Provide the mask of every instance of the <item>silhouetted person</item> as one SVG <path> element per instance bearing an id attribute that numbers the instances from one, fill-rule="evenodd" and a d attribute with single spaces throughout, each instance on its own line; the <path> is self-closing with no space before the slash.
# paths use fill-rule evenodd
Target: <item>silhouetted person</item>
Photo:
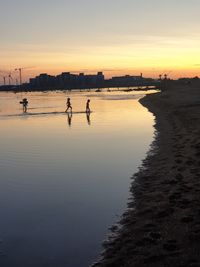
<path id="1" fill-rule="evenodd" d="M 68 114 L 68 123 L 69 127 L 71 127 L 72 117 L 72 113 L 68 113 L 67 116 Z"/>
<path id="2" fill-rule="evenodd" d="M 20 104 L 24 105 L 23 106 L 23 112 L 27 112 L 28 101 L 27 98 L 24 98 L 21 102 L 20 100 Z"/>
<path id="3" fill-rule="evenodd" d="M 90 99 L 88 99 L 86 103 L 86 112 L 87 114 L 91 112 L 90 107 Z"/>
<path id="4" fill-rule="evenodd" d="M 89 125 L 91 125 L 90 114 L 90 112 L 86 112 L 86 116 L 88 124 Z"/>
<path id="5" fill-rule="evenodd" d="M 67 98 L 67 103 L 66 101 L 67 108 L 65 112 L 68 112 L 69 108 L 72 113 L 72 108 L 70 100 L 70 98 Z"/>

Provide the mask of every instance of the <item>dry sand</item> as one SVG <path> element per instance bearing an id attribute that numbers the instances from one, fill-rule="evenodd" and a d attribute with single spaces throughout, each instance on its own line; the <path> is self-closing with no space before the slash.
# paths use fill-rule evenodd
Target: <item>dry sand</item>
<path id="1" fill-rule="evenodd" d="M 178 267 L 200 266 L 200 83 L 186 85 L 169 82 L 166 89 L 161 93 L 147 96 L 140 101 L 146 107 L 155 115 L 156 121 L 155 127 L 156 131 L 156 136 L 150 152 L 144 161 L 141 170 L 133 178 L 131 188 L 132 198 L 128 204 L 128 208 L 122 217 L 120 228 L 112 227 L 115 237 L 104 243 L 104 251 L 102 256 L 102 260 L 94 265 L 96 267 L 106 267 L 110 266 L 117 267 L 140 267 L 144 266 L 161 267 L 163 266 Z"/>

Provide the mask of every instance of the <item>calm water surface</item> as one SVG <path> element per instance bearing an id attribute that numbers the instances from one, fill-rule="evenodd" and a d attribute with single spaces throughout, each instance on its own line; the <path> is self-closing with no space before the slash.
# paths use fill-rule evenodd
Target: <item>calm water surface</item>
<path id="1" fill-rule="evenodd" d="M 153 116 L 137 102 L 142 97 L 141 93 L 109 92 L 100 93 L 90 92 L 70 92 L 22 93 L 18 94 L 1 92 L 0 97 L 0 209 L 0 267 L 41 267 L 87 267 L 97 258 L 101 250 L 101 243 L 106 237 L 108 227 L 117 221 L 126 207 L 126 203 L 129 196 L 130 177 L 137 169 L 145 155 L 152 140 L 153 132 Z M 62 113 L 65 109 L 66 97 L 71 97 L 74 113 L 72 117 Z M 23 114 L 19 101 L 25 97 L 29 99 L 29 108 L 27 114 Z M 88 118 L 84 112 L 86 99 L 91 98 L 91 107 L 93 112 Z"/>

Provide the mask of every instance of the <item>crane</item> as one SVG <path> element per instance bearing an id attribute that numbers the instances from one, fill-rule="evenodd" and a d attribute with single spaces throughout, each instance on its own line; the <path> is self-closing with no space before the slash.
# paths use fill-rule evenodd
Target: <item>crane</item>
<path id="1" fill-rule="evenodd" d="M 0 73 L 3 73 L 1 74 L 0 75 L 3 79 L 3 83 L 5 87 L 6 84 L 6 75 L 4 73 L 6 72 L 2 70 L 0 70 Z"/>
<path id="2" fill-rule="evenodd" d="M 19 79 L 20 83 L 19 84 L 21 87 L 22 83 L 22 71 L 25 69 L 29 69 L 34 67 L 21 67 L 19 68 L 15 68 L 15 71 L 19 71 Z"/>
<path id="3" fill-rule="evenodd" d="M 6 76 L 2 75 L 0 75 L 3 79 L 3 83 L 5 87 L 6 84 Z"/>
<path id="4" fill-rule="evenodd" d="M 12 72 L 10 71 L 3 70 L 5 71 L 1 70 L 0 71 L 2 74 L 0 75 L 3 79 L 4 83 L 4 87 L 6 84 L 6 79 L 8 79 L 8 84 L 10 87 L 11 83 L 12 79 L 13 81 Z"/>

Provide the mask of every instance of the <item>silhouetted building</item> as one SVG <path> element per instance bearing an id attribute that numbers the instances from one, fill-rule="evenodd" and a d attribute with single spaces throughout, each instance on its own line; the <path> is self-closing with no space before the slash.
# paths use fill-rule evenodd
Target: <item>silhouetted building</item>
<path id="1" fill-rule="evenodd" d="M 53 88 L 55 85 L 55 77 L 53 76 L 51 76 L 45 73 L 41 74 L 40 75 L 35 77 L 36 78 L 31 78 L 29 84 L 31 88 L 35 88 L 39 89 L 46 88 Z"/>
<path id="2" fill-rule="evenodd" d="M 128 75 L 122 76 L 112 77 L 108 82 L 110 86 L 117 87 L 122 87 L 131 86 L 142 85 L 142 84 L 144 80 L 141 73 L 141 75 L 139 76 L 132 76 Z"/>
<path id="3" fill-rule="evenodd" d="M 105 78 L 103 74 L 103 72 L 98 72 L 97 75 L 97 85 L 100 87 L 104 85 Z"/>
<path id="4" fill-rule="evenodd" d="M 61 88 L 62 89 L 67 89 L 76 88 L 77 84 L 77 75 L 73 74 L 72 74 L 69 72 L 64 72 L 61 74 L 56 76 L 56 83 L 57 87 Z"/>
<path id="5" fill-rule="evenodd" d="M 103 72 L 99 72 L 96 74 L 87 74 L 81 73 L 77 74 L 73 74 L 69 72 L 64 72 L 56 76 L 52 76 L 45 73 L 39 75 L 34 78 L 31 78 L 27 89 L 35 90 L 39 90 L 64 89 L 85 89 L 90 88 L 117 87 L 124 87 L 137 86 L 156 85 L 156 80 L 149 78 L 144 78 L 142 73 L 138 76 L 133 76 L 129 75 L 112 77 L 111 79 L 105 80 Z"/>
<path id="6" fill-rule="evenodd" d="M 32 89 L 37 89 L 49 87 L 51 88 L 53 87 L 59 89 L 68 89 L 87 88 L 92 88 L 103 87 L 104 85 L 104 76 L 102 72 L 98 72 L 97 75 L 86 75 L 83 73 L 78 74 L 80 75 L 72 74 L 69 72 L 64 72 L 59 75 L 55 76 L 50 76 L 45 73 L 30 79 L 30 83 L 29 84 Z"/>

